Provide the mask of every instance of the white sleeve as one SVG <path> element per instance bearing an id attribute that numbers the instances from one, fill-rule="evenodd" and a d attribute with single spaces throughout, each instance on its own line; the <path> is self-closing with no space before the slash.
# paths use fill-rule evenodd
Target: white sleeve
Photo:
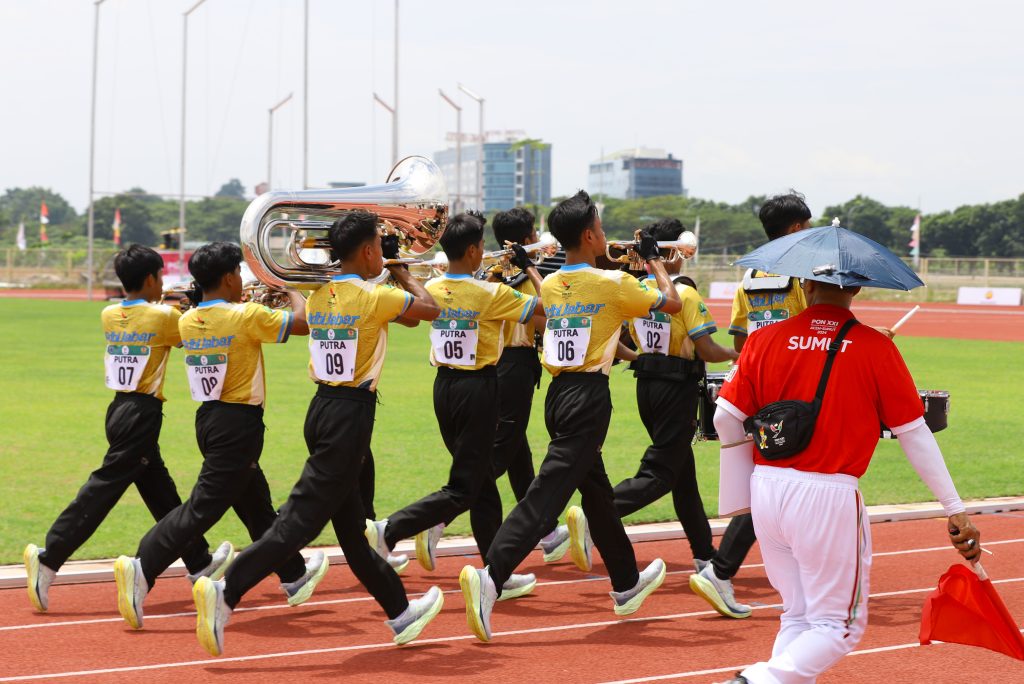
<path id="1" fill-rule="evenodd" d="M 750 507 L 750 477 L 754 467 L 753 458 L 753 442 L 747 439 L 742 421 L 721 405 L 724 400 L 719 398 L 719 410 L 715 411 L 714 424 L 723 446 L 720 450 L 719 514 L 723 516 L 736 515 L 747 511 Z"/>
<path id="2" fill-rule="evenodd" d="M 923 422 L 908 430 L 902 430 L 896 435 L 900 445 L 914 469 L 943 507 L 947 516 L 966 511 L 957 492 L 934 436 Z"/>

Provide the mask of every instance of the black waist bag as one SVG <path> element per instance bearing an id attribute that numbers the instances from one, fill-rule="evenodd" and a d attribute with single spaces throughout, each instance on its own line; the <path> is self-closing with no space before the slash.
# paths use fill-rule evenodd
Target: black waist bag
<path id="1" fill-rule="evenodd" d="M 829 347 L 826 362 L 813 400 L 809 402 L 794 400 L 781 400 L 767 405 L 744 421 L 745 431 L 753 437 L 754 445 L 761 457 L 769 461 L 784 459 L 796 455 L 807 447 L 812 438 L 833 363 L 846 335 L 857 321 L 852 318 L 843 325 Z"/>

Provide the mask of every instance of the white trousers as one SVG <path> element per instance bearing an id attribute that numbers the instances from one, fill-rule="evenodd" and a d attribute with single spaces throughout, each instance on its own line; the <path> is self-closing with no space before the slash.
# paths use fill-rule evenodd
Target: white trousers
<path id="1" fill-rule="evenodd" d="M 742 672 L 754 684 L 810 684 L 855 647 L 862 637 L 867 621 L 867 604 L 871 558 L 870 526 L 855 477 L 845 475 L 810 473 L 792 469 L 758 465 L 751 476 L 751 510 L 755 529 L 769 581 L 782 597 L 784 610 L 770 661 L 757 663 Z"/>

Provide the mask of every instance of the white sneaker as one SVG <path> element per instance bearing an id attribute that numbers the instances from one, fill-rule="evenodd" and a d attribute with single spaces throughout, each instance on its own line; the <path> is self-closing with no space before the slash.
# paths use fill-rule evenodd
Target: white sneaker
<path id="1" fill-rule="evenodd" d="M 490 620 L 494 604 L 497 598 L 497 591 L 486 567 L 478 570 L 467 564 L 460 573 L 459 580 L 465 602 L 468 625 L 475 636 L 480 640 L 486 642 L 491 641 L 491 633 Z"/>
<path id="2" fill-rule="evenodd" d="M 140 560 L 122 555 L 117 558 L 114 565 L 114 572 L 118 598 L 118 608 L 121 615 L 130 626 L 135 629 L 141 629 L 143 625 L 143 603 L 149 589 L 148 584 L 143 574 Z"/>
<path id="3" fill-rule="evenodd" d="M 567 525 L 558 525 L 555 530 L 541 539 L 540 544 L 543 554 L 543 560 L 549 563 L 561 560 L 569 549 L 570 543 L 570 537 L 569 530 Z"/>
<path id="4" fill-rule="evenodd" d="M 624 592 L 609 592 L 614 602 L 614 613 L 621 616 L 633 614 L 639 609 L 646 598 L 663 583 L 666 573 L 666 567 L 663 559 L 657 558 L 643 570 L 639 574 L 638 583 L 631 589 Z"/>
<path id="5" fill-rule="evenodd" d="M 423 568 L 429 571 L 433 571 L 436 566 L 436 548 L 439 541 L 442 538 L 445 527 L 445 523 L 440 523 L 430 528 L 422 531 L 415 535 L 415 551 L 416 557 Z"/>
<path id="6" fill-rule="evenodd" d="M 197 613 L 196 634 L 200 643 L 207 652 L 214 656 L 219 656 L 223 654 L 224 635 L 224 628 L 231 616 L 232 610 L 226 603 L 223 596 L 224 586 L 224 580 L 212 580 L 205 576 L 199 578 L 193 587 L 193 597 Z"/>
<path id="7" fill-rule="evenodd" d="M 236 554 L 233 546 L 229 541 L 225 541 L 213 552 L 211 561 L 205 568 L 194 574 L 188 574 L 187 577 L 193 585 L 197 582 L 200 577 L 208 577 L 213 580 L 218 580 L 223 578 L 227 568 L 233 561 Z"/>
<path id="8" fill-rule="evenodd" d="M 592 553 L 593 544 L 585 514 L 580 506 L 571 506 L 567 514 L 567 525 L 570 537 L 569 550 L 573 561 L 580 570 L 588 571 L 592 569 Z"/>
<path id="9" fill-rule="evenodd" d="M 705 560 L 697 558 L 694 558 L 695 573 L 699 573 L 703 571 L 707 567 L 711 564 L 712 560 Z"/>
<path id="10" fill-rule="evenodd" d="M 525 574 L 513 574 L 503 585 L 501 594 L 498 596 L 497 601 L 504 601 L 520 597 L 531 593 L 536 585 L 536 577 L 532 572 Z"/>
<path id="11" fill-rule="evenodd" d="M 288 606 L 299 606 L 309 599 L 317 586 L 326 574 L 330 563 L 322 550 L 315 550 L 305 565 L 306 570 L 303 576 L 294 582 L 280 584 L 287 597 Z"/>
<path id="12" fill-rule="evenodd" d="M 409 602 L 407 609 L 399 616 L 392 620 L 387 620 L 386 624 L 390 627 L 395 635 L 393 639 L 394 643 L 401 645 L 409 642 L 416 638 L 441 610 L 444 602 L 444 596 L 438 586 L 432 586 L 427 593 L 419 598 Z"/>
<path id="13" fill-rule="evenodd" d="M 715 573 L 713 566 L 708 566 L 696 574 L 690 575 L 689 584 L 692 591 L 706 600 L 720 615 L 738 619 L 748 618 L 751 613 L 751 606 L 736 602 L 731 581 L 727 579 L 719 579 Z"/>
<path id="14" fill-rule="evenodd" d="M 26 573 L 28 594 L 31 602 L 37 611 L 45 613 L 48 609 L 48 590 L 57 572 L 39 562 L 40 549 L 35 544 L 28 544 L 24 550 L 23 557 Z"/>
<path id="15" fill-rule="evenodd" d="M 409 564 L 409 557 L 405 554 L 387 554 L 386 561 L 390 567 L 394 570 L 396 574 L 402 574 Z"/>
<path id="16" fill-rule="evenodd" d="M 385 533 L 387 524 L 387 520 L 375 521 L 367 519 L 364 534 L 369 544 L 380 556 L 386 560 L 390 554 L 385 539 Z"/>

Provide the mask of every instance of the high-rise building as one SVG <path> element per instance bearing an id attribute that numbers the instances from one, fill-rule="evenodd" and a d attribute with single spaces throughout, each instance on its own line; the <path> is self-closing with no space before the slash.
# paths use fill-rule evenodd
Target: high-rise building
<path id="1" fill-rule="evenodd" d="M 630 199 L 666 195 L 685 195 L 683 183 L 683 161 L 660 149 L 634 148 L 607 155 L 589 165 L 588 188 L 589 193 L 620 199 Z"/>
<path id="2" fill-rule="evenodd" d="M 477 161 L 480 147 L 475 143 L 463 143 L 461 151 L 461 188 L 457 182 L 455 147 L 436 152 L 433 157 L 445 177 L 453 210 L 480 209 L 485 212 L 506 210 L 516 206 L 549 205 L 551 200 L 551 144 L 535 139 L 529 139 L 516 132 L 502 133 L 489 132 L 483 147 L 484 154 L 482 207 L 477 195 Z M 461 200 L 461 207 L 454 207 L 456 200 Z"/>

